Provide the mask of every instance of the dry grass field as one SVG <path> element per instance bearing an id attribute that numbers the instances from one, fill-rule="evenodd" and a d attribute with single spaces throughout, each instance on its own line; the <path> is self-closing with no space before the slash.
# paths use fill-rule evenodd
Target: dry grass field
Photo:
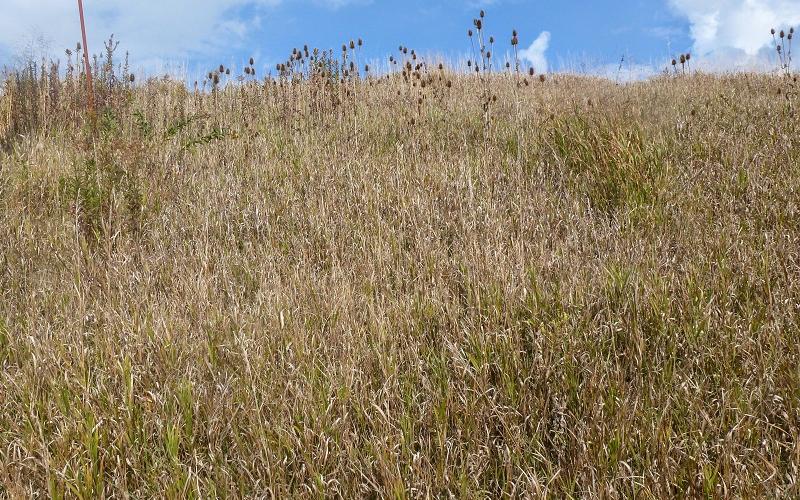
<path id="1" fill-rule="evenodd" d="M 793 79 L 764 75 L 676 76 L 623 85 L 598 79 L 499 72 L 469 76 L 430 65 L 401 74 L 335 78 L 318 71 L 301 80 L 287 68 L 282 78 L 245 75 L 242 82 L 214 74 L 203 90 L 165 80 L 131 81 L 100 68 L 96 121 L 87 118 L 80 74 L 32 67 L 6 78 L 0 100 L 0 497 L 390 497 L 394 498 L 575 497 L 800 497 L 800 141 Z"/>

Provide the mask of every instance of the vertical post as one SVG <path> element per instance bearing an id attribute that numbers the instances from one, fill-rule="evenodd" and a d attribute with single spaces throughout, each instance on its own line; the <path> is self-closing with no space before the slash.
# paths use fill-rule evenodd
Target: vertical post
<path id="1" fill-rule="evenodd" d="M 83 4 L 82 0 L 77 0 L 78 4 L 81 27 L 83 44 L 84 58 L 86 72 L 88 101 L 88 108 L 90 115 L 94 115 L 94 97 L 93 92 L 92 71 L 89 58 L 89 50 L 87 42 Z"/>

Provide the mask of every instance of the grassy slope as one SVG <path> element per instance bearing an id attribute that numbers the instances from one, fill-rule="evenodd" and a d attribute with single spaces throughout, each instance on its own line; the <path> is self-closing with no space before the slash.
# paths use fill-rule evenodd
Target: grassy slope
<path id="1" fill-rule="evenodd" d="M 518 89 L 507 80 L 492 81 L 491 130 L 484 129 L 478 80 L 457 77 L 449 89 L 438 80 L 422 89 L 397 82 L 355 86 L 353 97 L 319 87 L 230 89 L 212 99 L 156 82 L 125 93 L 92 135 L 61 108 L 48 112 L 48 125 L 7 139 L 0 166 L 0 495 L 35 491 L 89 496 L 126 490 L 136 495 L 367 495 L 598 495 L 643 496 L 800 494 L 797 483 L 800 460 L 800 163 L 796 120 L 774 79 L 741 76 L 727 78 L 695 77 L 617 87 L 600 81 L 562 77 Z"/>

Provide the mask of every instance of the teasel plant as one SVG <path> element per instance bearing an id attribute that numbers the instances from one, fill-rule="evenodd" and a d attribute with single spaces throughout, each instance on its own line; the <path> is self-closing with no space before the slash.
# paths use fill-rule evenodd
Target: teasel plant
<path id="1" fill-rule="evenodd" d="M 512 30 L 511 45 L 513 50 L 514 64 L 514 88 L 513 92 L 516 124 L 515 128 L 516 140 L 516 156 L 517 164 L 520 165 L 522 161 L 523 139 L 521 132 L 522 127 L 520 121 L 521 121 L 520 104 L 520 98 L 519 94 L 521 85 L 520 78 L 520 64 L 518 52 L 518 31 L 516 29 Z"/>
<path id="2" fill-rule="evenodd" d="M 481 10 L 478 18 L 473 19 L 473 24 L 475 28 L 477 35 L 478 46 L 480 55 L 480 64 L 476 59 L 474 69 L 480 79 L 483 89 L 481 106 L 483 114 L 485 140 L 486 144 L 489 136 L 491 122 L 491 106 L 496 100 L 496 96 L 493 96 L 489 85 L 491 73 L 491 60 L 492 54 L 491 49 L 493 45 L 494 39 L 490 36 L 488 40 L 489 45 L 486 44 L 487 40 L 484 35 L 485 29 L 485 11 Z"/>
<path id="3" fill-rule="evenodd" d="M 772 28 L 770 32 L 772 36 L 774 45 L 778 58 L 778 73 L 784 77 L 783 83 L 778 90 L 778 95 L 784 97 L 786 104 L 786 113 L 789 117 L 794 115 L 794 98 L 798 96 L 797 85 L 797 76 L 792 77 L 792 43 L 795 31 L 794 27 L 790 27 L 787 31 L 781 30 L 776 34 L 776 29 Z"/>
<path id="4" fill-rule="evenodd" d="M 776 29 L 771 29 L 771 33 L 773 40 L 773 44 L 777 53 L 778 59 L 778 72 L 786 76 L 791 76 L 792 52 L 792 42 L 795 30 L 794 27 L 790 27 L 788 31 L 782 30 L 779 31 L 776 37 Z"/>

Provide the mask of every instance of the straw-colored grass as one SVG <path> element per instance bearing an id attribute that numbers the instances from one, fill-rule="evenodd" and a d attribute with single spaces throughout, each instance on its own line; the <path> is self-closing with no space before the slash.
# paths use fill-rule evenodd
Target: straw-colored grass
<path id="1" fill-rule="evenodd" d="M 63 84 L 61 98 L 35 93 L 40 105 L 20 122 L 21 86 L 6 82 L 0 156 L 0 496 L 335 497 L 795 497 L 800 495 L 800 144 L 792 98 L 783 79 L 745 75 L 664 79 L 621 86 L 587 78 L 553 77 L 524 83 L 509 74 L 490 77 L 489 123 L 484 119 L 485 79 L 430 69 L 435 81 L 421 88 L 396 77 L 368 82 L 226 85 L 204 95 L 161 80 L 123 87 L 98 100 L 102 110 L 94 128 L 83 122 L 78 81 Z"/>

